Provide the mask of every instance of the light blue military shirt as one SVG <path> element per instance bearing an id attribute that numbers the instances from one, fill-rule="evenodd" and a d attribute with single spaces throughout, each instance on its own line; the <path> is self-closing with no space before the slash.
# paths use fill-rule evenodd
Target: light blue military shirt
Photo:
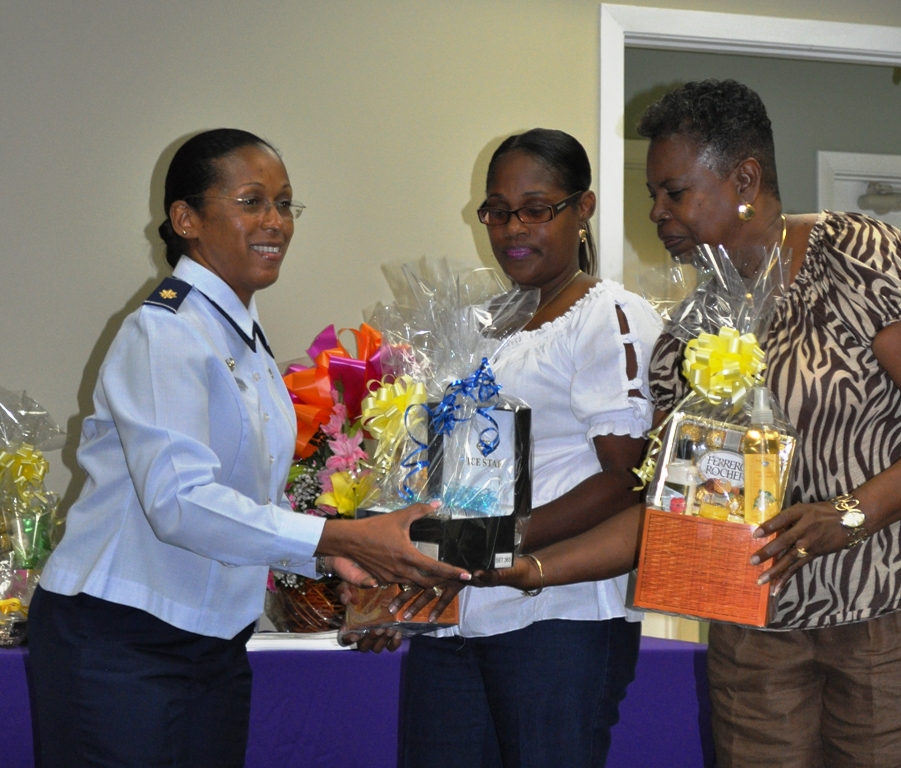
<path id="1" fill-rule="evenodd" d="M 84 592 L 109 601 L 140 608 L 177 627 L 199 634 L 230 638 L 261 615 L 269 566 L 313 576 L 314 554 L 325 520 L 292 512 L 283 492 L 294 448 L 296 422 L 290 398 L 258 325 L 254 300 L 247 309 L 220 277 L 184 256 L 173 273 L 141 308 L 126 318 L 102 366 L 94 395 L 95 414 L 85 420 L 77 459 L 88 477 L 80 497 L 68 513 L 65 535 L 45 567 L 40 585 L 46 590 L 69 595 Z"/>

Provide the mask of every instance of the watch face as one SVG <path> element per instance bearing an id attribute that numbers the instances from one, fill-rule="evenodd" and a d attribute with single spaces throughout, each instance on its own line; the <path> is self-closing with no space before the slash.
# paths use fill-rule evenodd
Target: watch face
<path id="1" fill-rule="evenodd" d="M 843 514 L 841 520 L 842 525 L 847 528 L 860 528 L 865 523 L 865 517 L 863 513 L 859 511 L 848 511 Z"/>

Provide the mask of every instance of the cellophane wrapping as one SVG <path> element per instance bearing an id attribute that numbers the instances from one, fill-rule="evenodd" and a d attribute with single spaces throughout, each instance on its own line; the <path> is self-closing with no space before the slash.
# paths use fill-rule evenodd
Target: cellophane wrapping
<path id="1" fill-rule="evenodd" d="M 659 311 L 664 312 L 667 320 L 664 331 L 686 343 L 681 372 L 690 385 L 690 393 L 671 414 L 662 436 L 652 435 L 650 451 L 659 450 L 651 466 L 643 466 L 649 485 L 645 503 L 660 510 L 696 514 L 709 503 L 722 508 L 721 519 L 744 523 L 742 440 L 751 422 L 752 403 L 748 395 L 751 389 L 762 385 L 766 351 L 760 344 L 788 285 L 791 251 L 757 248 L 728 252 L 724 247 L 701 246 L 694 252 L 691 266 L 681 265 L 651 274 L 639 283 L 648 296 L 650 286 L 672 288 L 666 300 L 654 299 Z M 772 392 L 766 391 L 773 414 L 773 423 L 780 434 L 780 482 L 782 498 L 789 483 L 797 434 Z M 688 460 L 698 470 L 695 497 L 672 509 L 672 487 L 683 484 L 668 482 L 671 470 Z M 686 295 L 679 300 L 679 290 L 684 288 Z"/>
<path id="2" fill-rule="evenodd" d="M 508 338 L 528 322 L 538 306 L 538 290 L 507 289 L 492 269 L 461 270 L 442 260 L 403 265 L 398 302 L 378 308 L 370 321 L 383 335 L 382 363 L 387 377 L 363 404 L 364 427 L 374 437 L 373 463 L 379 494 L 367 512 L 389 511 L 417 502 L 441 502 L 434 516 L 415 523 L 410 535 L 425 553 L 468 568 L 501 567 L 512 564 L 512 544 L 496 562 L 493 555 L 502 517 L 518 521 L 519 531 L 530 512 L 530 406 L 503 393 L 503 382 L 496 380 L 491 367 Z"/>
<path id="3" fill-rule="evenodd" d="M 42 568 L 50 552 L 56 526 L 61 522 L 57 517 L 59 497 L 44 486 L 44 479 L 50 466 L 43 452 L 61 447 L 65 436 L 45 409 L 23 392 L 13 392 L 0 387 L 0 646 L 15 646 L 24 640 L 28 608 Z"/>
<path id="4" fill-rule="evenodd" d="M 666 288 L 669 295 L 654 301 L 668 321 L 663 331 L 686 343 L 680 371 L 689 384 L 689 393 L 678 403 L 663 424 L 651 433 L 648 454 L 638 474 L 647 485 L 638 570 L 631 583 L 632 604 L 637 608 L 682 616 L 764 627 L 772 614 L 771 586 L 757 584 L 766 564 L 751 566 L 749 557 L 768 541 L 752 537 L 758 525 L 746 518 L 745 491 L 746 444 L 753 414 L 749 392 L 763 389 L 772 413 L 771 424 L 778 436 L 778 490 L 768 500 L 767 511 L 781 508 L 789 485 L 797 434 L 773 394 L 762 384 L 767 357 L 758 340 L 765 340 L 771 320 L 789 282 L 790 251 L 757 249 L 729 253 L 725 249 L 704 247 L 695 252 L 692 265 L 681 265 L 643 279 L 642 287 Z"/>

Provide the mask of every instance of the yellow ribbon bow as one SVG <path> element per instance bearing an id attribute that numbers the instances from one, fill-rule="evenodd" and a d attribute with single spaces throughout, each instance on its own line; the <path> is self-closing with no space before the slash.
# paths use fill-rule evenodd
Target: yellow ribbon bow
<path id="1" fill-rule="evenodd" d="M 26 443 L 22 443 L 14 452 L 4 450 L 0 451 L 0 474 L 9 473 L 10 481 L 18 496 L 22 501 L 26 502 L 35 495 L 44 500 L 40 493 L 44 478 L 49 468 L 49 463 L 44 457 L 41 451 Z"/>
<path id="2" fill-rule="evenodd" d="M 10 614 L 19 612 L 27 616 L 28 611 L 28 607 L 22 605 L 20 599 L 16 598 L 9 598 L 0 600 L 0 614 L 8 615 Z"/>
<path id="3" fill-rule="evenodd" d="M 383 384 L 362 402 L 362 425 L 378 442 L 373 458 L 377 467 L 385 469 L 391 462 L 397 447 L 406 434 L 405 425 L 405 416 L 409 407 L 421 405 L 428 400 L 424 383 L 414 381 L 409 375 L 405 374 L 396 379 L 393 384 Z"/>
<path id="4" fill-rule="evenodd" d="M 741 335 L 736 329 L 723 326 L 716 335 L 702 332 L 697 338 L 688 342 L 685 351 L 682 370 L 684 375 L 693 389 L 712 404 L 719 404 L 729 400 L 735 406 L 741 403 L 750 388 L 759 383 L 765 368 L 764 353 L 753 333 Z"/>

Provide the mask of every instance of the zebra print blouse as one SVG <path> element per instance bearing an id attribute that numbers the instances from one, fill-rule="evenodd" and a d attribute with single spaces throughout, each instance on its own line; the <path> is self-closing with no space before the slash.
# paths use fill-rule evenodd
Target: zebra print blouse
<path id="1" fill-rule="evenodd" d="M 901 459 L 901 391 L 878 363 L 871 347 L 878 330 L 901 319 L 901 231 L 861 214 L 823 212 L 811 232 L 805 262 L 773 319 L 763 346 L 767 354 L 766 381 L 800 435 L 790 502 L 795 503 L 828 499 L 853 490 Z M 901 521 L 873 534 L 862 546 L 817 558 L 794 575 L 779 594 L 772 629 L 814 628 L 866 620 L 901 608 Z M 670 410 L 685 393 L 687 384 L 679 372 L 683 344 L 665 330 L 655 348 L 650 369 L 650 384 L 657 408 Z"/>

